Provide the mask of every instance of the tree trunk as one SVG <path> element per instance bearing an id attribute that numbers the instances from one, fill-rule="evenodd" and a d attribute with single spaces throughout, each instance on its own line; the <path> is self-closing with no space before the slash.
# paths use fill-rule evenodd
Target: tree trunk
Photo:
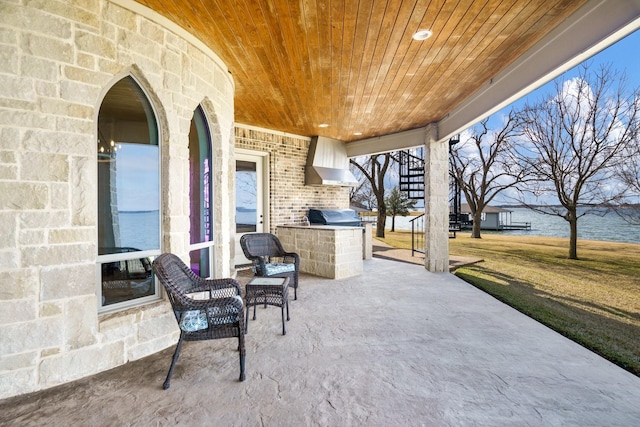
<path id="1" fill-rule="evenodd" d="M 482 211 L 477 209 L 473 216 L 473 222 L 471 238 L 481 238 L 481 231 Z"/>
<path id="2" fill-rule="evenodd" d="M 385 229 L 386 213 L 384 212 L 378 211 L 377 221 L 376 232 L 376 237 L 383 238 L 385 237 Z"/>
<path id="3" fill-rule="evenodd" d="M 390 231 L 393 232 L 395 232 L 395 216 L 396 215 L 392 216 L 392 220 L 391 227 Z"/>
<path id="4" fill-rule="evenodd" d="M 569 257 L 567 258 L 574 260 L 578 260 L 577 253 L 577 221 L 578 223 L 577 214 L 577 210 L 575 208 L 568 210 L 568 219 L 570 227 Z"/>

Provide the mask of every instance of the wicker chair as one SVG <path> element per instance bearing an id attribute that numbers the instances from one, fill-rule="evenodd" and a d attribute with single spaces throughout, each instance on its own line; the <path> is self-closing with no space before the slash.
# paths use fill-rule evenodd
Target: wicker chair
<path id="1" fill-rule="evenodd" d="M 237 337 L 240 356 L 240 381 L 244 381 L 245 377 L 244 307 L 242 299 L 242 290 L 240 284 L 235 280 L 230 278 L 216 279 L 204 279 L 196 275 L 174 254 L 165 253 L 156 258 L 153 263 L 153 269 L 157 277 L 165 287 L 180 329 L 180 335 L 163 388 L 168 389 L 175 364 L 178 358 L 183 341 L 193 341 Z"/>
<path id="2" fill-rule="evenodd" d="M 289 277 L 289 287 L 294 287 L 294 300 L 297 300 L 297 294 L 300 258 L 298 254 L 293 252 L 286 252 L 277 236 L 269 233 L 251 233 L 241 236 L 240 243 L 243 251 L 246 258 L 252 261 L 253 265 L 253 270 L 256 276 L 265 277 Z"/>

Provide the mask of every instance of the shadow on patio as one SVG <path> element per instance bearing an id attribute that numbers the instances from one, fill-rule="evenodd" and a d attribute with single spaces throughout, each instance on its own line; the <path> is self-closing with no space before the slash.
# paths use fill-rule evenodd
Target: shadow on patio
<path id="1" fill-rule="evenodd" d="M 258 320 L 250 321 L 247 345 L 247 381 L 238 383 L 236 339 L 185 343 L 168 391 L 161 389 L 173 348 L 103 373 L 46 391 L 0 401 L 0 425 L 152 425 L 291 426 L 313 425 L 334 426 L 358 425 L 377 426 L 448 425 L 583 425 L 618 426 L 640 425 L 640 379 L 463 282 L 451 274 L 433 274 L 418 265 L 374 258 L 365 262 L 365 274 L 350 279 L 330 280 L 302 274 L 298 301 L 290 301 L 291 316 L 286 335 L 282 337 L 279 308 L 258 309 Z"/>

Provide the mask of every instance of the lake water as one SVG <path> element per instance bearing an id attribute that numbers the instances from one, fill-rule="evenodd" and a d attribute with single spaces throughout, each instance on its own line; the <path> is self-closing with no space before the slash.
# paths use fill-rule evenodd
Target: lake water
<path id="1" fill-rule="evenodd" d="M 119 211 L 119 220 L 121 239 L 120 246 L 127 247 L 132 247 L 141 250 L 160 249 L 159 232 L 159 211 L 149 211 L 135 212 Z"/>
<path id="2" fill-rule="evenodd" d="M 609 212 L 603 216 L 588 214 L 578 220 L 578 235 L 579 239 L 623 242 L 640 244 L 640 226 L 629 225 L 614 213 Z M 123 238 L 122 246 L 128 246 L 140 249 L 155 249 L 159 247 L 159 238 L 157 232 L 159 226 L 157 210 L 152 212 L 120 212 L 120 225 Z M 499 232 L 510 235 L 521 235 L 544 236 L 569 238 L 569 228 L 568 223 L 559 217 L 541 214 L 525 208 L 512 208 L 511 222 L 531 222 L 531 230 L 516 230 Z M 410 220 L 413 216 L 396 217 L 396 230 L 411 230 Z M 255 223 L 255 213 L 243 215 L 239 214 L 238 218 Z M 389 216 L 386 221 L 386 228 L 391 229 L 391 219 Z M 494 233 L 488 231 L 482 233 Z"/>
<path id="3" fill-rule="evenodd" d="M 621 219 L 617 214 L 610 212 L 603 216 L 591 214 L 587 214 L 578 220 L 578 238 L 585 240 L 615 241 L 640 244 L 640 226 L 630 225 Z M 525 208 L 512 208 L 511 220 L 513 223 L 522 222 L 531 222 L 531 230 L 517 230 L 498 232 L 507 235 L 520 235 L 543 236 L 569 238 L 569 223 L 559 217 L 541 214 Z M 396 230 L 412 230 L 409 220 L 414 217 L 396 217 Z M 386 219 L 386 228 L 391 229 L 391 218 Z M 488 231 L 482 233 L 494 233 Z"/>

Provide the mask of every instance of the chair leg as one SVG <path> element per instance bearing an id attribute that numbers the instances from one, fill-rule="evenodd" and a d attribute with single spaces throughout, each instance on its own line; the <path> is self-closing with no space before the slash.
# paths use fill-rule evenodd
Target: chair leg
<path id="1" fill-rule="evenodd" d="M 248 307 L 246 307 L 246 316 L 244 328 L 244 333 L 247 333 L 248 331 L 249 318 L 250 308 Z M 254 321 L 255 319 L 255 305 L 254 307 Z"/>
<path id="2" fill-rule="evenodd" d="M 285 335 L 286 335 L 285 322 L 284 312 L 285 308 L 285 304 L 284 303 L 281 307 L 281 311 L 282 325 L 283 330 L 282 334 Z"/>
<path id="3" fill-rule="evenodd" d="M 240 374 L 239 381 L 244 381 L 245 379 L 245 365 L 246 353 L 244 341 L 244 335 L 243 335 L 241 330 L 240 329 L 239 340 L 239 347 L 240 369 Z"/>
<path id="4" fill-rule="evenodd" d="M 179 340 L 176 346 L 170 367 L 165 381 L 163 385 L 163 389 L 166 390 L 170 387 L 170 380 L 176 363 L 178 359 L 181 348 L 181 346 L 183 341 L 182 332 L 179 339 Z"/>
<path id="5" fill-rule="evenodd" d="M 288 298 L 287 297 L 286 304 L 287 320 L 288 321 L 290 321 L 289 310 Z"/>

